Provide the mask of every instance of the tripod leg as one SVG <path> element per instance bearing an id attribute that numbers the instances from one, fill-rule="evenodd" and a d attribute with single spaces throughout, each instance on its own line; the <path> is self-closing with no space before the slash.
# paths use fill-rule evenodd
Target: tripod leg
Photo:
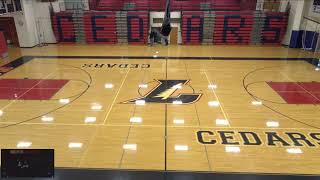
<path id="1" fill-rule="evenodd" d="M 163 38 L 161 39 L 165 39 L 167 37 L 162 34 L 161 33 L 159 30 L 155 29 L 154 32 L 158 35 L 156 36 Z"/>
<path id="2" fill-rule="evenodd" d="M 171 22 L 170 18 L 171 20 L 170 9 L 170 0 L 166 0 L 166 4 L 165 13 L 163 24 L 167 24 Z"/>

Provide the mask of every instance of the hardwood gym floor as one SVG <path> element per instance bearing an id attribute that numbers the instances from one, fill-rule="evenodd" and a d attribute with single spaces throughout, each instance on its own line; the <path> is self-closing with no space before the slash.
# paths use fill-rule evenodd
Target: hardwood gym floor
<path id="1" fill-rule="evenodd" d="M 18 144 L 24 148 L 55 148 L 56 166 L 67 168 L 122 169 L 138 170 L 245 173 L 308 174 L 319 175 L 320 119 L 320 78 L 316 60 L 311 53 L 274 46 L 269 47 L 255 46 L 156 46 L 152 47 L 142 46 L 51 45 L 40 48 L 24 49 L 9 49 L 10 59 L 3 63 L 0 84 L 0 104 L 1 108 L 0 127 L 0 148 L 17 148 Z"/>

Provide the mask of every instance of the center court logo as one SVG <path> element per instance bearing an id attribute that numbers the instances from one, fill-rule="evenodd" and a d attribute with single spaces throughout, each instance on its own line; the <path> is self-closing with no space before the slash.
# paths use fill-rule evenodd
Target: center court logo
<path id="1" fill-rule="evenodd" d="M 143 100 L 147 103 L 171 104 L 174 102 L 180 102 L 183 104 L 192 104 L 196 102 L 201 98 L 202 94 L 200 93 L 194 93 L 193 89 L 191 93 L 181 93 L 174 96 L 174 93 L 180 90 L 186 86 L 188 86 L 189 80 L 155 80 L 158 84 L 150 91 L 147 94 L 142 97 L 140 97 L 123 102 L 121 103 L 124 104 L 132 104 L 136 102 L 138 100 Z"/>

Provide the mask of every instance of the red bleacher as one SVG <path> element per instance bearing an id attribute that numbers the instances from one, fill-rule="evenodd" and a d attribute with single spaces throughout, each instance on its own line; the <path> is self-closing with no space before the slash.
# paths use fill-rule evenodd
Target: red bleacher
<path id="1" fill-rule="evenodd" d="M 201 4 L 203 4 L 208 3 L 209 7 L 207 8 L 210 8 L 211 4 L 211 0 L 182 0 L 184 1 L 178 0 L 171 0 L 171 5 L 173 10 L 201 10 Z"/>
<path id="2" fill-rule="evenodd" d="M 86 12 L 84 15 L 84 29 L 87 43 L 96 43 L 109 44 L 113 44 L 117 43 L 117 38 L 116 31 L 117 33 L 116 26 L 116 21 L 115 12 L 97 12 L 91 11 L 93 12 Z"/>
<path id="3" fill-rule="evenodd" d="M 90 0 L 89 3 L 90 9 L 93 10 L 104 10 L 108 11 L 113 10 L 122 10 L 123 6 L 123 0 Z"/>
<path id="4" fill-rule="evenodd" d="M 183 44 L 199 44 L 202 42 L 203 30 L 203 24 L 204 12 L 200 11 L 194 12 L 183 12 L 182 19 L 182 38 Z M 190 26 L 191 24 L 191 28 Z"/>
<path id="5" fill-rule="evenodd" d="M 159 10 L 163 11 L 165 6 L 165 0 L 89 0 L 89 5 L 91 10 Z M 240 0 L 171 0 L 171 10 L 200 10 L 211 9 L 217 11 L 237 11 L 241 10 Z"/>
<path id="6" fill-rule="evenodd" d="M 165 6 L 165 0 L 90 0 L 89 2 L 91 11 L 92 10 L 163 10 Z"/>
<path id="7" fill-rule="evenodd" d="M 286 28 L 288 21 L 288 15 L 284 12 L 267 12 L 253 11 L 256 0 L 171 0 L 171 11 L 181 11 L 181 26 L 182 44 L 280 44 L 286 32 Z M 163 11 L 164 9 L 166 0 L 89 0 L 91 10 L 86 12 L 83 19 L 84 29 L 84 35 L 82 29 L 82 20 L 72 11 L 56 13 L 53 17 L 53 26 L 58 42 L 82 42 L 84 38 L 87 43 L 103 43 L 112 44 L 117 43 L 140 44 L 145 44 L 148 42 L 149 28 L 149 11 Z M 76 18 L 74 21 L 72 14 Z"/>
<path id="8" fill-rule="evenodd" d="M 216 11 L 240 11 L 240 1 L 238 0 L 212 0 L 212 9 Z"/>
<path id="9" fill-rule="evenodd" d="M 55 13 L 53 17 L 52 18 L 53 27 L 57 42 L 70 43 L 76 42 L 75 41 L 75 32 L 73 19 L 72 14 L 72 12 L 58 12 L 60 13 Z"/>
<path id="10" fill-rule="evenodd" d="M 149 1 L 149 5 L 150 9 L 148 10 L 155 10 L 153 11 L 157 10 L 159 11 L 164 9 L 165 7 L 165 0 L 147 0 Z M 140 0 L 135 0 L 138 1 Z"/>
<path id="11" fill-rule="evenodd" d="M 232 12 L 227 12 L 221 11 L 223 12 L 215 12 L 216 17 L 215 18 L 214 30 L 213 39 L 214 44 L 248 44 L 250 43 L 252 27 L 253 25 L 253 15 L 251 11 L 247 12 L 246 11 Z"/>
<path id="12" fill-rule="evenodd" d="M 267 12 L 266 14 L 266 18 L 264 27 L 262 29 L 262 33 L 261 31 L 262 36 L 261 43 L 264 44 L 280 44 L 285 35 L 288 22 L 288 17 L 287 13 L 277 12 Z"/>
<path id="13" fill-rule="evenodd" d="M 128 8 L 128 7 L 125 9 L 132 10 L 163 10 L 165 6 L 165 1 L 163 0 L 123 0 L 125 6 L 128 6 L 132 8 Z"/>
<path id="14" fill-rule="evenodd" d="M 127 13 L 128 37 L 128 43 L 131 44 L 145 44 L 148 42 L 149 26 L 149 13 L 145 11 L 131 11 Z"/>

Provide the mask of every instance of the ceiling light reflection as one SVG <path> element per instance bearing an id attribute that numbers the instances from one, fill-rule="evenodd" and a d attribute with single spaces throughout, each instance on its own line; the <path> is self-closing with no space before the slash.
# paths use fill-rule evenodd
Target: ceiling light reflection
<path id="1" fill-rule="evenodd" d="M 96 122 L 96 117 L 86 117 L 84 122 L 87 123 L 92 123 Z"/>
<path id="2" fill-rule="evenodd" d="M 115 86 L 114 85 L 110 83 L 106 83 L 108 84 L 105 84 L 105 88 L 107 89 L 111 89 Z"/>
<path id="3" fill-rule="evenodd" d="M 136 100 L 135 103 L 137 105 L 142 106 L 146 104 L 145 100 Z"/>
<path id="4" fill-rule="evenodd" d="M 215 89 L 217 89 L 217 85 L 215 84 L 212 84 L 208 85 L 208 88 L 212 90 Z"/>
<path id="5" fill-rule="evenodd" d="M 216 125 L 221 126 L 225 126 L 229 125 L 229 121 L 225 119 L 216 119 Z"/>
<path id="6" fill-rule="evenodd" d="M 183 102 L 178 100 L 174 101 L 171 103 L 175 105 L 179 105 L 183 104 Z"/>
<path id="7" fill-rule="evenodd" d="M 123 149 L 128 150 L 132 150 L 136 151 L 137 149 L 137 144 L 124 144 L 123 147 Z"/>
<path id="8" fill-rule="evenodd" d="M 139 88 L 145 88 L 143 89 L 148 88 L 148 84 L 139 84 Z"/>
<path id="9" fill-rule="evenodd" d="M 189 149 L 187 145 L 175 145 L 175 151 L 188 151 Z"/>
<path id="10" fill-rule="evenodd" d="M 266 123 L 267 127 L 279 127 L 279 122 L 275 121 L 269 121 Z"/>
<path id="11" fill-rule="evenodd" d="M 54 121 L 54 118 L 49 116 L 42 116 L 41 120 L 44 122 L 50 122 Z"/>
<path id="12" fill-rule="evenodd" d="M 209 104 L 208 105 L 211 107 L 218 107 L 220 105 L 219 101 L 211 101 L 207 103 Z"/>
<path id="13" fill-rule="evenodd" d="M 102 105 L 95 103 L 97 104 L 92 104 L 91 109 L 92 110 L 101 110 L 102 109 Z"/>
<path id="14" fill-rule="evenodd" d="M 68 147 L 72 149 L 75 148 L 82 148 L 83 144 L 81 143 L 76 142 L 72 142 L 70 143 L 69 143 Z"/>
<path id="15" fill-rule="evenodd" d="M 61 99 L 58 101 L 62 104 L 67 104 L 71 101 L 68 99 Z"/>
<path id="16" fill-rule="evenodd" d="M 233 153 L 239 153 L 240 151 L 240 147 L 236 146 L 226 146 L 225 149 L 226 152 Z"/>
<path id="17" fill-rule="evenodd" d="M 173 122 L 175 124 L 180 125 L 185 123 L 186 122 L 182 119 L 174 119 Z"/>
<path id="18" fill-rule="evenodd" d="M 18 148 L 27 148 L 31 146 L 32 144 L 32 142 L 24 141 L 20 141 L 22 142 L 18 142 L 17 147 Z"/>
<path id="19" fill-rule="evenodd" d="M 291 154 L 299 154 L 303 153 L 301 149 L 299 148 L 290 148 L 286 149 L 287 152 Z"/>
<path id="20" fill-rule="evenodd" d="M 131 123 L 141 123 L 142 122 L 142 118 L 140 117 L 131 117 L 130 120 Z"/>

